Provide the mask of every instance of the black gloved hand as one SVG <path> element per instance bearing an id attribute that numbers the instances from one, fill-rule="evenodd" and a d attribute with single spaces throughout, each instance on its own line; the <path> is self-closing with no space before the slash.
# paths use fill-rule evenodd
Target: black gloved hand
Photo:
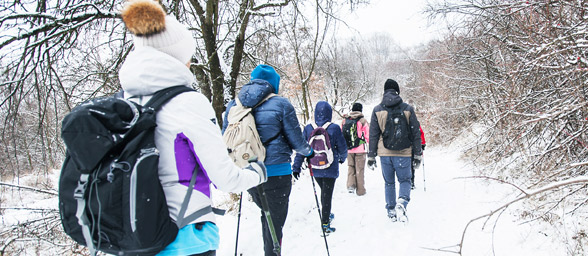
<path id="1" fill-rule="evenodd" d="M 293 172 L 292 174 L 295 180 L 298 180 L 300 175 L 300 172 Z"/>
<path id="2" fill-rule="evenodd" d="M 412 164 L 414 168 L 414 169 L 418 169 L 420 166 L 422 160 L 422 156 L 420 155 L 415 155 L 413 158 Z"/>
<path id="3" fill-rule="evenodd" d="M 315 154 L 314 150 L 311 150 L 311 151 L 310 155 L 306 156 L 305 155 L 305 160 L 308 161 L 315 156 Z"/>
<path id="4" fill-rule="evenodd" d="M 345 161 L 346 160 L 341 160 L 340 158 L 339 163 L 339 164 L 343 164 Z"/>
<path id="5" fill-rule="evenodd" d="M 368 161 L 367 162 L 368 168 L 370 168 L 372 170 L 377 167 L 377 163 L 376 162 L 375 157 L 368 157 Z"/>
<path id="6" fill-rule="evenodd" d="M 422 149 L 424 152 L 426 145 L 426 144 L 422 144 Z"/>

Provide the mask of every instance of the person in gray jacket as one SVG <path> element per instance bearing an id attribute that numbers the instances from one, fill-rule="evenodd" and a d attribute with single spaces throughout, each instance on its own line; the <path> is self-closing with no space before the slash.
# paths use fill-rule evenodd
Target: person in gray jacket
<path id="1" fill-rule="evenodd" d="M 370 125 L 370 140 L 368 158 L 368 166 L 373 169 L 376 165 L 375 157 L 380 155 L 380 160 L 382 167 L 382 171 L 385 183 L 385 197 L 388 216 L 392 221 L 399 221 L 404 222 L 408 220 L 406 213 L 406 208 L 410 200 L 411 184 L 411 156 L 414 155 L 414 160 L 415 168 L 418 168 L 422 159 L 422 154 L 420 133 L 419 129 L 420 125 L 414 111 L 413 107 L 405 103 L 399 95 L 400 90 L 397 82 L 389 78 L 385 83 L 384 93 L 382 102 L 373 109 Z M 392 131 L 386 130 L 387 122 L 401 123 L 407 124 L 408 127 L 397 127 L 405 130 L 401 137 L 397 137 L 390 135 Z M 396 198 L 395 177 L 398 178 L 399 186 L 398 201 Z M 395 113 L 402 113 L 398 119 L 388 120 Z M 390 146 L 392 144 L 401 144 L 390 149 L 384 145 Z M 399 119 L 404 117 L 407 122 Z M 406 141 L 406 143 L 400 143 L 400 141 Z"/>

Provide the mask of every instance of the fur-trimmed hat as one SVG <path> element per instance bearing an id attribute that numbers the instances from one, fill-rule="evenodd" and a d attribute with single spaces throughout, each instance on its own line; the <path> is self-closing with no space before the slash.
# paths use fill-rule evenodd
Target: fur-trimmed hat
<path id="1" fill-rule="evenodd" d="M 161 5 L 157 2 L 152 0 L 129 0 L 126 4 L 121 14 L 123 21 L 128 29 L 133 35 L 133 40 L 135 47 L 142 47 L 149 46 L 167 54 L 177 59 L 184 64 L 188 63 L 191 59 L 196 47 L 196 42 L 191 32 L 183 25 L 178 22 L 174 17 L 166 15 L 165 11 Z"/>
<path id="2" fill-rule="evenodd" d="M 394 89 L 397 93 L 398 94 L 400 93 L 399 86 L 397 82 L 395 80 L 391 79 L 387 79 L 385 83 L 385 87 L 384 88 L 385 90 Z"/>
<path id="3" fill-rule="evenodd" d="M 263 64 L 259 64 L 251 73 L 251 80 L 257 79 L 261 79 L 266 81 L 270 83 L 274 89 L 274 93 L 278 94 L 279 88 L 280 77 L 279 75 L 275 70 L 274 68 L 268 65 Z"/>

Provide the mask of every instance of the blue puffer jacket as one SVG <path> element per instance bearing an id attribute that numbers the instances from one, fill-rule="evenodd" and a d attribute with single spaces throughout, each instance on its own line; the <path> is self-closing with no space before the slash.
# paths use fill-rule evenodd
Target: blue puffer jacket
<path id="1" fill-rule="evenodd" d="M 339 175 L 339 163 L 343 163 L 346 159 L 347 155 L 347 145 L 340 126 L 335 123 L 331 123 L 326 130 L 329 136 L 334 158 L 333 162 L 327 169 L 313 169 L 313 173 L 315 177 L 324 178 L 337 178 Z M 315 122 L 317 126 L 322 126 L 327 122 L 331 122 L 332 118 L 332 108 L 326 101 L 321 101 L 317 103 L 315 110 Z M 302 163 L 305 157 L 299 154 L 297 154 L 294 161 L 293 170 L 295 172 L 300 172 Z M 310 139 L 310 135 L 314 129 L 311 124 L 307 124 L 304 129 L 303 134 L 307 141 Z"/>
<path id="2" fill-rule="evenodd" d="M 268 176 L 273 176 L 290 175 L 292 172 L 290 163 L 293 150 L 302 155 L 310 155 L 312 150 L 302 135 L 297 117 L 294 108 L 287 98 L 276 96 L 269 99 L 258 106 L 252 111 L 260 138 L 266 149 L 266 157 L 264 162 L 267 168 Z M 244 85 L 237 96 L 243 105 L 247 107 L 252 107 L 256 105 L 268 95 L 274 92 L 273 88 L 267 81 L 260 79 L 254 79 L 249 84 Z M 227 117 L 231 107 L 235 106 L 235 102 L 233 99 L 227 106 L 223 119 L 223 134 L 227 126 Z"/>

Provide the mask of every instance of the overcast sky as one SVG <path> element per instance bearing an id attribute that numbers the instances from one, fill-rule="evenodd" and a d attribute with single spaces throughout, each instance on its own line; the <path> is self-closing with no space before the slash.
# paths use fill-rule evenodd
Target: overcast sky
<path id="1" fill-rule="evenodd" d="M 352 14 L 344 15 L 344 19 L 346 23 L 357 30 L 363 36 L 368 36 L 373 33 L 386 32 L 401 46 L 409 46 L 423 43 L 435 37 L 436 33 L 434 28 L 427 28 L 427 23 L 426 16 L 421 13 L 426 4 L 426 0 L 413 0 L 409 1 L 391 0 L 371 0 L 371 4 L 367 6 L 362 6 Z M 343 27 L 339 33 L 346 34 L 351 32 L 346 32 Z"/>

